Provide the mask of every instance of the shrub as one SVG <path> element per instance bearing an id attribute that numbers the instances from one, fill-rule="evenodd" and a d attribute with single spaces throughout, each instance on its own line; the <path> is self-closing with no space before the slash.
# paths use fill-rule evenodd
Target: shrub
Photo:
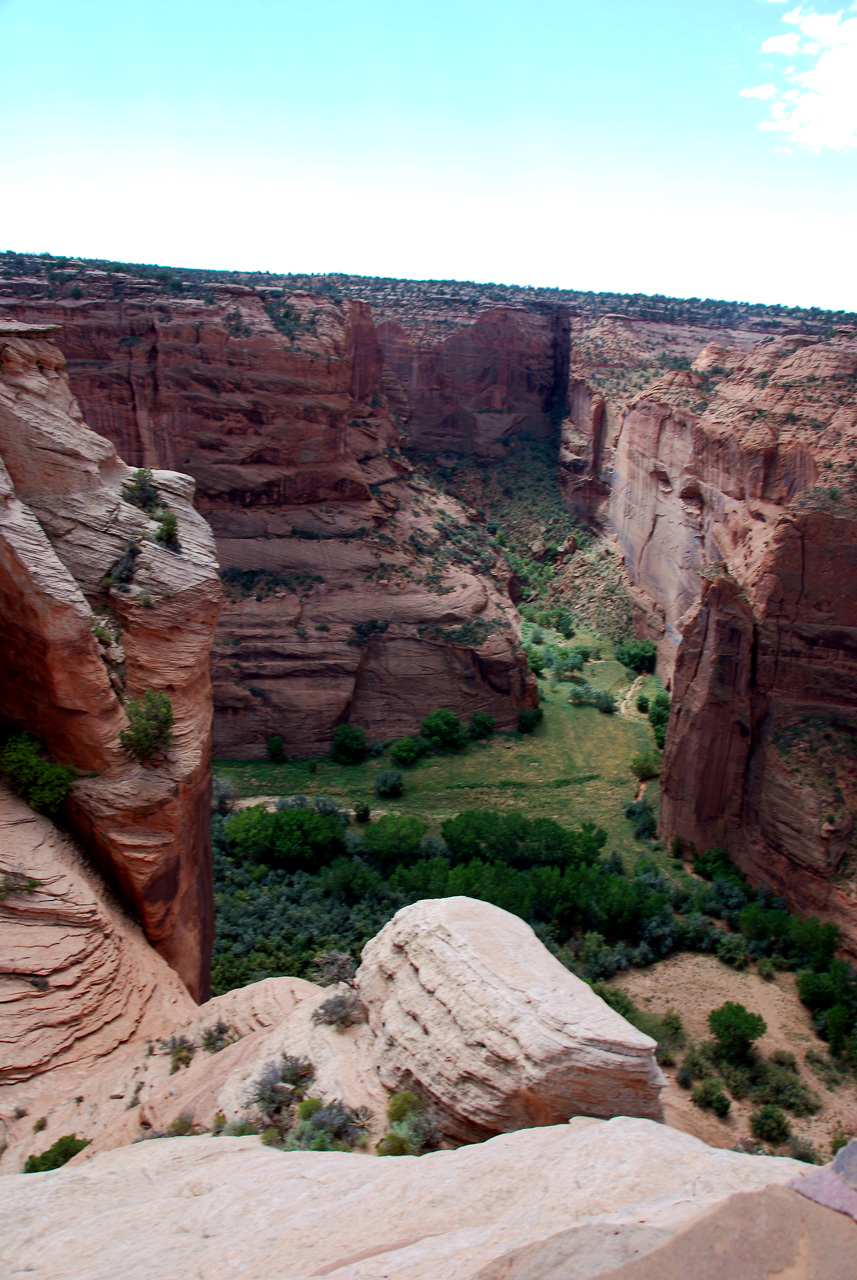
<path id="1" fill-rule="evenodd" d="M 823 1163 L 822 1159 L 816 1149 L 811 1142 L 796 1136 L 792 1136 L 789 1143 L 789 1154 L 791 1158 L 810 1164 L 816 1165 Z"/>
<path id="2" fill-rule="evenodd" d="M 542 722 L 544 713 L 541 707 L 523 709 L 519 714 L 517 729 L 519 733 L 528 734 L 534 733 L 539 724 Z"/>
<path id="3" fill-rule="evenodd" d="M 367 828 L 363 837 L 362 850 L 383 874 L 389 874 L 398 863 L 411 862 L 420 857 L 420 846 L 427 829 L 426 824 L 415 817 L 393 814 L 388 814 L 374 822 Z"/>
<path id="4" fill-rule="evenodd" d="M 592 694 L 591 700 L 596 709 L 605 714 L 614 714 L 617 708 L 616 700 L 613 695 L 606 691 L 600 690 L 594 690 Z"/>
<path id="5" fill-rule="evenodd" d="M 286 762 L 288 758 L 284 746 L 283 738 L 279 735 L 273 735 L 267 739 L 267 751 L 269 759 L 276 764 L 282 764 Z"/>
<path id="6" fill-rule="evenodd" d="M 366 1018 L 366 1012 L 365 1007 L 355 991 L 348 992 L 330 997 L 314 1010 L 312 1017 L 313 1023 L 317 1025 L 330 1025 L 342 1029 L 364 1022 Z"/>
<path id="7" fill-rule="evenodd" d="M 379 798 L 396 798 L 401 796 L 404 789 L 402 770 L 395 769 L 393 770 L 383 770 L 378 773 L 373 784 L 374 793 Z"/>
<path id="8" fill-rule="evenodd" d="M 121 731 L 119 736 L 122 747 L 142 763 L 168 750 L 173 738 L 174 712 L 169 698 L 164 691 L 155 691 L 149 688 L 141 701 L 130 700 L 127 708 L 128 728 Z"/>
<path id="9" fill-rule="evenodd" d="M 543 630 L 537 625 L 533 630 L 531 636 L 532 643 L 539 646 L 543 645 L 545 639 Z"/>
<path id="10" fill-rule="evenodd" d="M 799 1116 L 807 1116 L 819 1111 L 820 1101 L 801 1081 L 795 1070 L 788 1067 L 774 1065 L 764 1071 L 762 1080 L 752 1089 L 752 1095 L 756 1101 L 779 1106 Z"/>
<path id="11" fill-rule="evenodd" d="M 536 676 L 541 675 L 545 668 L 547 660 L 545 655 L 538 649 L 530 645 L 524 645 L 523 651 L 530 669 Z"/>
<path id="12" fill-rule="evenodd" d="M 178 553 L 182 550 L 178 535 L 178 524 L 176 515 L 173 511 L 167 510 L 163 514 L 155 534 L 155 539 L 171 552 Z"/>
<path id="13" fill-rule="evenodd" d="M 644 795 L 640 800 L 630 802 L 625 809 L 625 817 L 634 824 L 634 836 L 638 839 L 653 839 L 657 832 L 657 822 L 648 797 Z"/>
<path id="14" fill-rule="evenodd" d="M 638 711 L 643 714 L 647 714 L 649 710 L 650 704 L 649 698 L 644 694 L 640 694 L 636 700 L 635 706 Z"/>
<path id="15" fill-rule="evenodd" d="M 766 1104 L 751 1113 L 750 1124 L 752 1133 L 759 1140 L 768 1142 L 774 1145 L 779 1145 L 787 1141 L 791 1134 L 791 1127 L 785 1114 L 778 1106 L 771 1104 Z"/>
<path id="16" fill-rule="evenodd" d="M 33 893 L 39 888 L 42 882 L 23 873 L 10 871 L 5 873 L 0 873 L 0 903 L 12 894 Z"/>
<path id="17" fill-rule="evenodd" d="M 193 1116 L 187 1112 L 183 1112 L 166 1127 L 165 1134 L 168 1138 L 193 1135 L 195 1131 Z"/>
<path id="18" fill-rule="evenodd" d="M 389 628 L 389 620 L 370 619 L 363 622 L 352 625 L 352 633 L 347 642 L 349 646 L 362 648 L 368 644 L 372 636 L 376 634 L 382 634 Z"/>
<path id="19" fill-rule="evenodd" d="M 724 935 L 717 945 L 716 956 L 722 962 L 738 970 L 746 969 L 750 962 L 750 954 L 746 940 L 741 933 Z"/>
<path id="20" fill-rule="evenodd" d="M 346 765 L 359 764 L 365 759 L 368 750 L 366 732 L 357 726 L 347 723 L 337 725 L 334 735 L 334 739 L 330 757 L 334 762 Z"/>
<path id="21" fill-rule="evenodd" d="M 750 1012 L 741 1004 L 734 1002 L 727 1002 L 709 1014 L 708 1025 L 716 1039 L 720 1050 L 726 1058 L 734 1060 L 746 1058 L 753 1043 L 763 1035 L 768 1028 L 762 1016 Z"/>
<path id="22" fill-rule="evenodd" d="M 637 673 L 654 672 L 657 651 L 656 646 L 650 639 L 630 641 L 616 646 L 615 653 L 617 660 Z"/>
<path id="23" fill-rule="evenodd" d="M 204 1030 L 201 1037 L 201 1046 L 204 1051 L 211 1054 L 221 1051 L 238 1038 L 230 1024 L 219 1018 L 212 1026 Z"/>
<path id="24" fill-rule="evenodd" d="M 171 1060 L 170 1075 L 178 1072 L 180 1068 L 189 1066 L 196 1051 L 196 1046 L 193 1041 L 182 1035 L 170 1037 L 161 1042 L 161 1048 L 170 1054 Z"/>
<path id="25" fill-rule="evenodd" d="M 484 739 L 489 737 L 493 734 L 495 726 L 495 718 L 490 713 L 483 711 L 475 711 L 471 717 L 469 729 L 469 736 L 474 740 Z"/>
<path id="26" fill-rule="evenodd" d="M 76 775 L 72 768 L 50 762 L 41 755 L 41 744 L 24 733 L 10 738 L 0 757 L 0 766 L 12 790 L 24 799 L 33 809 L 53 813 L 60 808 Z"/>
<path id="27" fill-rule="evenodd" d="M 365 825 L 370 821 L 371 815 L 371 810 L 369 804 L 364 801 L 357 801 L 354 806 L 354 813 L 355 819 L 358 824 Z"/>
<path id="28" fill-rule="evenodd" d="M 677 1073 L 676 1078 L 676 1083 L 681 1087 L 688 1090 L 692 1088 L 694 1077 L 693 1072 L 686 1064 L 682 1064 Z"/>
<path id="29" fill-rule="evenodd" d="M 135 471 L 129 484 L 123 489 L 122 494 L 124 500 L 148 513 L 153 512 L 159 502 L 159 494 L 152 477 L 152 470 L 148 468 L 140 468 Z"/>
<path id="30" fill-rule="evenodd" d="M 387 1116 L 391 1124 L 391 1131 L 382 1138 L 375 1151 L 380 1156 L 419 1155 L 430 1146 L 436 1145 L 438 1136 L 426 1115 L 423 1101 L 408 1089 L 392 1095 L 387 1105 Z"/>
<path id="31" fill-rule="evenodd" d="M 23 1173 L 33 1173 L 53 1170 L 61 1167 L 81 1151 L 89 1144 L 89 1140 L 77 1138 L 76 1133 L 60 1137 L 43 1154 L 29 1156 L 23 1168 Z"/>
<path id="32" fill-rule="evenodd" d="M 463 723 L 455 713 L 445 708 L 441 708 L 432 712 L 423 720 L 421 728 L 422 736 L 427 739 L 436 751 L 456 751 L 461 749 L 467 744 L 467 732 Z"/>
<path id="33" fill-rule="evenodd" d="M 286 1137 L 285 1150 L 340 1151 L 348 1151 L 366 1144 L 367 1138 L 366 1127 L 372 1115 L 365 1108 L 353 1109 L 335 1101 L 312 1111 L 308 1117 L 299 1120 L 298 1126 Z"/>
<path id="34" fill-rule="evenodd" d="M 390 755 L 395 764 L 404 767 L 410 767 L 418 761 L 423 753 L 419 742 L 414 736 L 406 736 L 392 742 L 388 749 Z"/>
<path id="35" fill-rule="evenodd" d="M 648 751 L 639 754 L 633 758 L 630 763 L 631 770 L 640 781 L 644 781 L 658 777 L 661 769 L 662 757 L 659 751 Z"/>
<path id="36" fill-rule="evenodd" d="M 648 718 L 654 733 L 656 744 L 659 749 L 663 749 L 665 740 L 666 730 L 669 718 L 670 702 L 669 696 L 664 690 L 660 690 L 651 701 L 648 712 Z"/>
<path id="37" fill-rule="evenodd" d="M 345 850 L 343 827 L 338 817 L 320 814 L 310 809 L 292 808 L 270 813 L 261 805 L 255 805 L 244 809 L 228 818 L 224 826 L 225 837 L 240 858 L 290 871 L 315 870 L 331 861 Z"/>
<path id="38" fill-rule="evenodd" d="M 353 959 L 348 952 L 336 950 L 323 951 L 317 956 L 311 974 L 311 980 L 322 987 L 342 983 L 352 986 L 355 975 L 355 967 Z"/>
<path id="39" fill-rule="evenodd" d="M 711 1109 L 718 1117 L 723 1118 L 728 1114 L 731 1106 L 730 1100 L 722 1090 L 718 1080 L 710 1078 L 704 1080 L 694 1088 L 691 1095 L 694 1103 L 702 1109 Z"/>
<path id="40" fill-rule="evenodd" d="M 282 1124 L 293 1103 L 301 1100 L 314 1077 L 314 1070 L 310 1061 L 283 1054 L 278 1062 L 269 1062 L 261 1075 L 252 1086 L 250 1101 L 258 1108 L 266 1122 Z"/>
<path id="41" fill-rule="evenodd" d="M 770 957 L 761 957 L 757 962 L 757 969 L 760 977 L 765 981 L 773 981 L 776 973 L 776 967 L 773 961 Z"/>
<path id="42" fill-rule="evenodd" d="M 43 1116 L 36 1120 L 33 1125 L 33 1132 L 42 1132 L 47 1126 L 47 1118 Z"/>
<path id="43" fill-rule="evenodd" d="M 234 788 L 231 782 L 219 775 L 213 773 L 212 780 L 211 807 L 213 812 L 225 817 L 233 811 L 236 797 Z"/>

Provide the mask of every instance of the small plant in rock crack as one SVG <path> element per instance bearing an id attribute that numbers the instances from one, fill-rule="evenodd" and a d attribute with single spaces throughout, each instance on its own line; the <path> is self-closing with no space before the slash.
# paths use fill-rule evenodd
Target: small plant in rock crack
<path id="1" fill-rule="evenodd" d="M 170 1075 L 178 1072 L 180 1068 L 189 1066 L 196 1051 L 196 1046 L 193 1041 L 180 1034 L 161 1041 L 161 1048 L 171 1056 L 171 1064 Z"/>
<path id="2" fill-rule="evenodd" d="M 126 709 L 129 722 L 128 728 L 120 731 L 119 737 L 122 747 L 142 763 L 167 750 L 172 743 L 173 735 L 174 713 L 168 694 L 149 688 L 141 701 L 131 700 Z"/>
<path id="3" fill-rule="evenodd" d="M 219 1052 L 234 1042 L 238 1037 L 230 1024 L 219 1018 L 214 1025 L 204 1030 L 201 1037 L 201 1048 L 206 1052 L 211 1054 Z"/>
<path id="4" fill-rule="evenodd" d="M 329 986 L 341 983 L 353 987 L 356 970 L 353 959 L 348 952 L 331 950 L 322 952 L 316 957 L 311 976 L 311 980 L 319 986 Z"/>
<path id="5" fill-rule="evenodd" d="M 366 1012 L 365 1007 L 355 991 L 350 991 L 330 997 L 320 1005 L 313 1013 L 313 1022 L 317 1025 L 328 1025 L 335 1026 L 339 1029 L 345 1029 L 349 1027 L 366 1021 Z"/>
<path id="6" fill-rule="evenodd" d="M 368 1141 L 367 1127 L 372 1117 L 371 1111 L 364 1107 L 353 1109 L 336 1100 L 324 1106 L 319 1099 L 308 1099 L 300 1106 L 298 1124 L 286 1137 L 284 1145 L 286 1150 L 341 1151 L 350 1151 L 357 1147 L 364 1147 Z"/>
<path id="7" fill-rule="evenodd" d="M 153 481 L 152 472 L 150 468 L 139 468 L 134 473 L 130 482 L 123 490 L 122 495 L 125 501 L 149 513 L 153 512 L 159 501 L 159 493 Z"/>
<path id="8" fill-rule="evenodd" d="M 180 554 L 182 549 L 178 534 L 178 522 L 175 513 L 170 510 L 165 510 L 155 533 L 155 540 L 173 553 Z"/>
<path id="9" fill-rule="evenodd" d="M 377 1154 L 381 1156 L 420 1155 L 438 1145 L 439 1135 L 428 1116 L 423 1101 L 408 1089 L 392 1095 L 387 1106 L 387 1116 L 391 1123 L 391 1130 L 382 1138 L 377 1147 Z"/>

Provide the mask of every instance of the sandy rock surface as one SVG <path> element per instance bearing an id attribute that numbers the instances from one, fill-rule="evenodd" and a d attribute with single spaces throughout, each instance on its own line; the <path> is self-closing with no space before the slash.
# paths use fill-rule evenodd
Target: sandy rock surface
<path id="1" fill-rule="evenodd" d="M 664 1243 L 680 1226 L 733 1193 L 781 1184 L 802 1171 L 796 1162 L 712 1150 L 693 1138 L 645 1120 L 620 1118 L 605 1122 L 587 1120 L 500 1136 L 483 1144 L 424 1156 L 378 1159 L 362 1154 L 281 1153 L 262 1146 L 256 1138 L 190 1138 L 147 1142 L 54 1172 L 4 1180 L 0 1184 L 0 1258 L 11 1275 L 25 1272 L 36 1280 L 153 1280 L 192 1275 L 202 1280 L 287 1280 L 323 1275 L 345 1280 L 467 1280 L 494 1263 L 493 1277 L 510 1274 L 495 1265 L 530 1244 L 556 1251 L 559 1237 L 567 1274 L 586 1280 Z"/>
<path id="2" fill-rule="evenodd" d="M 635 1114 L 661 1118 L 659 1091 L 665 1081 L 654 1059 L 655 1042 L 630 1026 L 548 952 L 525 922 L 496 907 L 464 897 L 422 901 L 402 909 L 365 948 L 356 980 L 375 1036 L 374 1058 L 380 1078 L 393 1091 L 414 1085 L 435 1107 L 441 1128 L 451 1137 L 468 1141 L 528 1125 L 557 1123 L 573 1115 Z"/>

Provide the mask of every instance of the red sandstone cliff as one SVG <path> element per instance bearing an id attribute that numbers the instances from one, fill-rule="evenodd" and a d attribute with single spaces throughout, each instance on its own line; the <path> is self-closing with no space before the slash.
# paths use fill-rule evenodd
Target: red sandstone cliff
<path id="1" fill-rule="evenodd" d="M 66 378 L 64 358 L 45 332 L 7 325 L 0 332 L 0 635 L 4 657 L 0 677 L 0 704 L 4 718 L 36 735 L 55 758 L 80 772 L 65 807 L 71 822 L 140 919 L 148 937 L 198 998 L 206 995 L 213 924 L 208 823 L 211 703 L 209 652 L 221 594 L 210 530 L 192 507 L 192 483 L 184 476 L 166 471 L 154 473 L 158 491 L 178 518 L 181 555 L 167 550 L 153 539 L 156 522 L 121 496 L 132 474 L 108 442 L 85 427 Z M 140 767 L 121 747 L 118 734 L 127 723 L 124 704 L 150 688 L 167 691 L 175 713 L 175 740 L 165 760 Z M 111 573 L 131 543 L 140 546 L 132 581 L 124 590 L 111 581 Z"/>
<path id="2" fill-rule="evenodd" d="M 228 589 L 214 653 L 214 752 L 233 757 L 263 756 L 268 736 L 281 734 L 291 755 L 311 755 L 327 750 L 337 723 L 351 719 L 382 740 L 414 729 L 427 712 L 442 704 L 464 715 L 484 708 L 506 729 L 516 722 L 519 707 L 535 702 L 535 685 L 518 647 L 517 618 L 504 586 L 509 574 L 498 555 L 476 568 L 450 553 L 446 530 L 470 525 L 462 509 L 418 480 L 398 448 L 403 405 L 367 305 L 249 288 L 217 285 L 208 300 L 166 297 L 155 286 L 89 272 L 86 300 L 54 302 L 35 289 L 6 310 L 59 324 L 57 341 L 67 355 L 72 382 L 88 421 L 137 464 L 181 467 L 197 480 L 197 503 L 214 530 Z"/>

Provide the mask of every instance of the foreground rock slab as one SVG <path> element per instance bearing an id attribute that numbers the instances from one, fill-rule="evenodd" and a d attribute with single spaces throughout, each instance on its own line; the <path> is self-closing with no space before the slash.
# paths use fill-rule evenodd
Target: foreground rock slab
<path id="1" fill-rule="evenodd" d="M 553 1125 L 574 1115 L 662 1117 L 659 1095 L 665 1081 L 654 1059 L 655 1041 L 636 1030 L 551 955 L 527 924 L 491 904 L 459 897 L 421 901 L 401 910 L 365 948 L 357 980 L 375 1039 L 375 1064 L 382 1082 L 393 1090 L 413 1087 L 431 1103 L 437 1122 L 449 1138 L 470 1141 L 536 1124 Z"/>
<path id="2" fill-rule="evenodd" d="M 555 1274 L 587 1280 L 665 1244 L 681 1226 L 734 1193 L 783 1184 L 802 1170 L 795 1161 L 712 1150 L 696 1139 L 645 1120 L 618 1118 L 605 1123 L 582 1118 L 567 1125 L 520 1131 L 475 1146 L 418 1157 L 376 1159 L 363 1154 L 279 1153 L 250 1138 L 186 1138 L 141 1143 L 56 1172 L 3 1179 L 0 1185 L 0 1262 L 8 1275 L 26 1274 L 34 1280 L 132 1280 L 188 1276 L 208 1280 L 286 1280 L 324 1275 L 340 1280 L 463 1280 L 479 1276 L 544 1276 L 544 1271 L 514 1272 L 496 1265 L 538 1243 L 546 1258 L 561 1258 L 565 1269 Z"/>

